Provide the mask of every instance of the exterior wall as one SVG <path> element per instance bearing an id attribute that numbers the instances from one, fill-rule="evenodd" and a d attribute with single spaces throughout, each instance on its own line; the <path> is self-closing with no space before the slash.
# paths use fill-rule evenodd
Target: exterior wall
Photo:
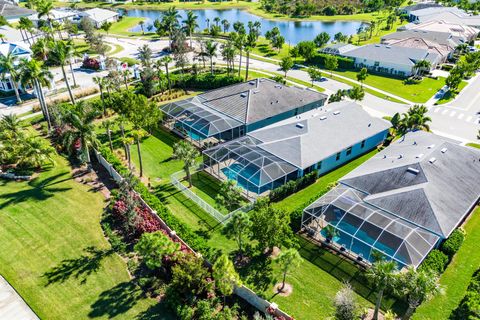
<path id="1" fill-rule="evenodd" d="M 374 60 L 359 58 L 355 58 L 355 68 L 361 68 L 365 67 L 374 71 L 382 73 L 395 75 L 400 76 L 408 76 L 412 75 L 413 66 L 410 66 L 398 64 L 386 63 L 381 61 L 374 61 Z M 376 66 L 376 62 L 378 63 Z"/>
<path id="2" fill-rule="evenodd" d="M 246 133 L 250 132 L 281 121 L 298 115 L 311 110 L 324 106 L 326 100 L 321 100 L 298 108 L 279 114 L 269 118 L 265 119 L 252 123 L 246 125 Z"/>
<path id="3" fill-rule="evenodd" d="M 339 160 L 336 159 L 337 154 L 334 154 L 327 158 L 322 161 L 320 169 L 318 162 L 315 166 L 314 169 L 318 170 L 320 176 L 342 165 L 363 154 L 371 150 L 377 146 L 385 140 L 388 133 L 388 129 L 365 140 L 365 144 L 363 148 L 361 142 L 356 144 L 352 146 L 352 150 L 350 155 L 347 155 L 347 149 L 341 151 Z"/>

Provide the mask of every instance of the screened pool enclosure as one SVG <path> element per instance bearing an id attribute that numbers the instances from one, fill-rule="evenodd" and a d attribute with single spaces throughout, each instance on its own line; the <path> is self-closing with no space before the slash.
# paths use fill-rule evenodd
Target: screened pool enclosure
<path id="1" fill-rule="evenodd" d="M 260 141 L 249 136 L 244 136 L 242 138 L 214 147 L 203 152 L 204 158 L 205 170 L 211 174 L 222 180 L 230 179 L 236 181 L 238 185 L 244 189 L 248 197 L 253 197 L 280 186 L 290 180 L 298 178 L 298 168 L 276 156 L 258 147 Z"/>
<path id="2" fill-rule="evenodd" d="M 191 140 L 199 143 L 205 140 L 209 139 L 213 142 L 224 140 L 230 140 L 241 136 L 244 132 L 244 124 L 239 121 L 214 110 L 207 108 L 201 104 L 197 97 L 189 99 L 170 103 L 163 106 L 161 108 L 165 115 L 164 124 L 171 129 L 175 130 Z"/>
<path id="3" fill-rule="evenodd" d="M 345 252 L 358 261 L 373 262 L 378 252 L 387 259 L 395 261 L 399 268 L 409 265 L 417 267 L 431 250 L 435 247 L 439 240 L 439 236 L 429 231 L 395 215 L 387 212 L 364 201 L 366 195 L 341 183 L 304 210 L 302 218 L 302 227 L 308 235 L 317 240 L 330 242 L 339 250 Z"/>

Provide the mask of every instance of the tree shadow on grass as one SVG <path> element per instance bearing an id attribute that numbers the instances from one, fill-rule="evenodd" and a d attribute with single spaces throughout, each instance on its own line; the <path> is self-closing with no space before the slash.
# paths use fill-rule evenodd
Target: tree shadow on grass
<path id="1" fill-rule="evenodd" d="M 58 187 L 54 188 L 53 185 L 66 181 L 73 179 L 70 177 L 59 180 L 59 178 L 69 174 L 68 172 L 63 172 L 47 178 L 43 179 L 36 178 L 28 182 L 28 185 L 30 188 L 17 191 L 9 193 L 4 193 L 0 194 L 0 200 L 7 200 L 0 205 L 0 209 L 3 209 L 9 206 L 31 200 L 42 201 L 54 196 L 55 193 L 64 192 L 70 190 L 71 188 L 61 187 L 63 188 Z"/>
<path id="2" fill-rule="evenodd" d="M 83 250 L 86 253 L 78 258 L 70 259 L 64 259 L 61 263 L 42 275 L 46 280 L 47 282 L 45 286 L 58 282 L 62 283 L 72 277 L 76 279 L 79 279 L 81 284 L 86 283 L 88 275 L 98 271 L 104 258 L 113 253 L 112 249 L 104 250 L 106 249 L 100 249 L 93 247 L 88 247 Z"/>
<path id="3" fill-rule="evenodd" d="M 267 258 L 263 253 L 259 253 L 251 258 L 250 262 L 246 265 L 240 268 L 239 269 L 239 273 L 243 280 L 244 279 L 246 283 L 252 284 L 255 291 L 262 292 L 266 291 L 275 281 L 275 277 L 273 273 L 272 263 L 271 259 Z"/>
<path id="4" fill-rule="evenodd" d="M 139 287 L 135 285 L 132 281 L 124 282 L 118 284 L 112 288 L 102 292 L 97 300 L 91 306 L 91 310 L 88 316 L 92 318 L 103 317 L 111 318 L 124 313 L 131 309 L 140 299 L 144 298 L 144 295 Z"/>
<path id="5" fill-rule="evenodd" d="M 177 318 L 173 315 L 173 313 L 168 308 L 164 302 L 161 302 L 151 306 L 147 309 L 136 316 L 135 320 L 173 320 Z"/>

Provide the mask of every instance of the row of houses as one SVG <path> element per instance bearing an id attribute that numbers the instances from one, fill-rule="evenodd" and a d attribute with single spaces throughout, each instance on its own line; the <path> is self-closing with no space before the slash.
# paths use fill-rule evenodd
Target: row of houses
<path id="1" fill-rule="evenodd" d="M 164 106 L 166 126 L 203 148 L 204 170 L 221 181 L 234 180 L 249 198 L 266 195 L 272 190 L 315 171 L 322 175 L 374 149 L 387 138 L 390 122 L 370 116 L 357 102 L 345 101 L 326 104 L 326 95 L 311 90 L 286 86 L 267 79 L 257 79 L 206 92 L 198 96 Z M 302 218 L 302 231 L 315 241 L 326 243 L 356 261 L 367 264 L 380 254 L 387 259 L 396 261 L 399 268 L 409 265 L 418 267 L 428 253 L 450 235 L 468 216 L 480 199 L 480 151 L 426 132 L 419 131 L 409 133 L 386 148 L 341 179 L 338 185 L 305 209 Z"/>
<path id="2" fill-rule="evenodd" d="M 104 23 L 117 21 L 119 17 L 119 13 L 115 11 L 98 8 L 94 8 L 83 11 L 64 8 L 66 9 L 53 9 L 50 11 L 48 19 L 61 23 L 68 20 L 74 23 L 78 23 L 84 17 L 91 20 L 97 28 L 100 28 Z M 16 3 L 5 0 L 0 0 L 0 15 L 4 16 L 10 23 L 15 23 L 22 17 L 26 17 L 33 21 L 38 26 L 40 20 L 45 20 L 47 17 L 40 18 L 34 10 L 18 6 Z"/>
<path id="3" fill-rule="evenodd" d="M 480 32 L 480 16 L 473 16 L 457 8 L 444 7 L 436 4 L 419 4 L 414 6 L 406 7 L 405 11 L 409 16 L 412 22 L 401 27 L 395 32 L 382 37 L 380 44 L 371 44 L 358 47 L 352 44 L 336 43 L 326 47 L 322 52 L 347 57 L 353 59 L 355 68 L 361 68 L 365 67 L 371 71 L 402 77 L 406 77 L 416 74 L 418 71 L 415 66 L 419 61 L 425 60 L 430 63 L 430 70 L 452 58 L 456 48 L 460 45 L 472 43 Z"/>

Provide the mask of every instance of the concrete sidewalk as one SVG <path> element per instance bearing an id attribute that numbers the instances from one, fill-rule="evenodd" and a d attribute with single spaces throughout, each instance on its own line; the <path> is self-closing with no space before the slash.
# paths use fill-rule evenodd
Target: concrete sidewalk
<path id="1" fill-rule="evenodd" d="M 0 319 L 17 320 L 39 320 L 38 316 L 34 313 L 22 298 L 6 280 L 0 275 Z"/>

